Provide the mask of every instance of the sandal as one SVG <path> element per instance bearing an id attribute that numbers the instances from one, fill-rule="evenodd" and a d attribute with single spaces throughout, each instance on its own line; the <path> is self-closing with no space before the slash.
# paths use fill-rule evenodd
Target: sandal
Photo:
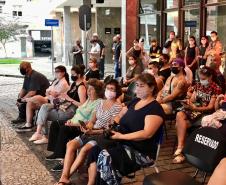
<path id="1" fill-rule="evenodd" d="M 181 148 L 177 148 L 177 149 L 174 154 L 174 158 L 175 157 L 181 154 L 183 149 Z"/>
<path id="2" fill-rule="evenodd" d="M 181 153 L 177 155 L 176 155 L 172 162 L 174 164 L 180 164 L 184 162 L 185 160 L 185 158 L 183 154 Z"/>
<path id="3" fill-rule="evenodd" d="M 59 182 L 54 185 L 72 185 L 72 183 L 70 181 L 69 183 L 63 182 Z"/>

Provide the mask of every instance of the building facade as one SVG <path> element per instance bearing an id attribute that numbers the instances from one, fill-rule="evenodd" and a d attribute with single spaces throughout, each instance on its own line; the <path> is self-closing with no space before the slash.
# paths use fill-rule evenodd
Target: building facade
<path id="1" fill-rule="evenodd" d="M 200 37 L 204 35 L 209 35 L 212 30 L 217 31 L 220 39 L 226 45 L 226 23 L 224 20 L 226 17 L 226 0 L 160 0 L 139 0 L 139 6 L 136 7 L 139 11 L 137 19 L 139 20 L 139 26 L 138 31 L 140 36 L 144 37 L 147 45 L 151 38 L 156 38 L 162 46 L 168 36 L 170 31 L 175 31 L 176 35 L 180 37 L 185 45 L 189 36 L 192 35 L 196 37 L 198 44 L 200 41 Z"/>

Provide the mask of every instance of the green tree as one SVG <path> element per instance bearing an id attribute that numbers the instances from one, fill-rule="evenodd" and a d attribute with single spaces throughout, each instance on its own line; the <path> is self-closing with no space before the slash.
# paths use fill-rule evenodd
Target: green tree
<path id="1" fill-rule="evenodd" d="M 4 50 L 6 56 L 7 56 L 6 47 L 6 43 L 10 41 L 11 39 L 11 41 L 16 40 L 16 36 L 20 34 L 22 29 L 23 29 L 23 26 L 14 21 L 7 21 L 3 19 L 1 19 L 0 22 L 0 42 Z"/>

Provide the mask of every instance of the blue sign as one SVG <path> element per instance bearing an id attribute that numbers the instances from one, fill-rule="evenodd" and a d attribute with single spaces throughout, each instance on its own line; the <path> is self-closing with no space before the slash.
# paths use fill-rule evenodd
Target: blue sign
<path id="1" fill-rule="evenodd" d="M 54 26 L 58 27 L 59 25 L 59 20 L 57 19 L 45 19 L 45 26 Z"/>
<path id="2" fill-rule="evenodd" d="M 195 21 L 185 21 L 185 27 L 197 27 L 197 22 Z"/>

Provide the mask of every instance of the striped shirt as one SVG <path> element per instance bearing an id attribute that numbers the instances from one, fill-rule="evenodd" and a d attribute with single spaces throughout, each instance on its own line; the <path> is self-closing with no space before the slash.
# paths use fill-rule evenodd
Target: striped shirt
<path id="1" fill-rule="evenodd" d="M 120 112 L 122 108 L 122 106 L 118 103 L 117 102 L 108 110 L 103 110 L 103 105 L 105 100 L 101 100 L 98 104 L 96 108 L 96 119 L 97 119 L 94 126 L 94 129 L 108 128 L 108 125 L 112 123 L 115 116 L 117 116 Z"/>

